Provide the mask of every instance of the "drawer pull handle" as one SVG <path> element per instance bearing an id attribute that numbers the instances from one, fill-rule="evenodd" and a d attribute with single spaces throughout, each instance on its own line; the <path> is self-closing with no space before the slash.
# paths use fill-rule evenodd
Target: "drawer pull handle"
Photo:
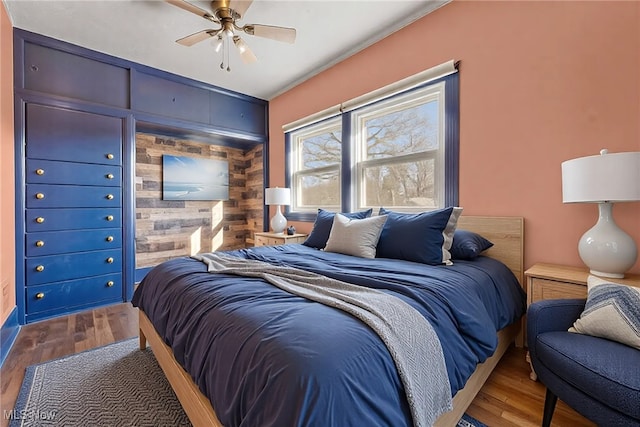
<path id="1" fill-rule="evenodd" d="M 109 200 L 111 200 L 115 197 L 111 194 L 109 194 L 105 197 Z"/>
<path id="2" fill-rule="evenodd" d="M 36 172 L 37 175 L 44 175 L 45 171 L 42 169 L 37 169 Z"/>
<path id="3" fill-rule="evenodd" d="M 113 215 L 108 215 L 106 218 L 107 221 L 113 221 L 114 218 Z"/>
<path id="4" fill-rule="evenodd" d="M 114 155 L 110 153 L 106 155 L 107 159 L 111 160 L 114 159 Z"/>
<path id="5" fill-rule="evenodd" d="M 37 241 L 36 241 L 35 245 L 38 247 L 43 247 L 45 243 L 43 242 L 45 241 L 39 240 Z"/>
<path id="6" fill-rule="evenodd" d="M 108 287 L 112 287 L 114 286 L 114 282 L 112 281 L 108 281 L 106 285 Z"/>
<path id="7" fill-rule="evenodd" d="M 44 217 L 37 217 L 36 220 L 37 223 L 41 223 L 45 222 L 45 221 Z"/>
<path id="8" fill-rule="evenodd" d="M 45 295 L 45 294 L 41 292 L 40 292 L 38 293 L 37 293 L 35 297 L 37 298 L 35 299 L 43 299 Z"/>
<path id="9" fill-rule="evenodd" d="M 45 270 L 45 267 L 43 265 L 38 265 L 35 269 L 37 272 L 41 272 Z"/>
<path id="10" fill-rule="evenodd" d="M 114 240 L 113 236 L 108 236 L 106 239 L 107 242 L 112 242 Z"/>
<path id="11" fill-rule="evenodd" d="M 42 193 L 37 193 L 36 196 L 37 199 L 42 199 L 46 196 Z"/>
<path id="12" fill-rule="evenodd" d="M 108 257 L 106 260 L 107 263 L 112 263 L 114 262 L 114 258 L 112 257 Z"/>
<path id="13" fill-rule="evenodd" d="M 114 175 L 112 174 L 107 174 L 106 177 L 108 179 L 113 179 L 114 177 Z"/>

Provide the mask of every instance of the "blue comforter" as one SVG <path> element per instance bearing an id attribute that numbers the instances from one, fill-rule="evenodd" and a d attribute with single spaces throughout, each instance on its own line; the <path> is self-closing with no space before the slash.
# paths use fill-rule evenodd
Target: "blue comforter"
<path id="1" fill-rule="evenodd" d="M 410 426 L 412 420 L 401 383 L 390 355 L 379 337 L 359 320 L 341 311 L 285 292 L 260 279 L 206 273 L 206 264 L 189 258 L 177 258 L 152 269 L 137 289 L 132 302 L 143 310 L 174 354 L 212 404 L 220 421 L 226 426 Z M 230 251 L 235 256 L 304 269 L 355 284 L 375 288 L 399 297 L 420 312 L 433 326 L 441 342 L 453 395 L 461 389 L 478 364 L 492 355 L 497 344 L 496 331 L 519 319 L 524 312 L 525 296 L 513 275 L 504 265 L 490 258 L 480 257 L 472 261 L 455 261 L 454 266 L 432 266 L 391 259 L 367 259 L 320 251 L 301 245 L 287 245 Z"/>

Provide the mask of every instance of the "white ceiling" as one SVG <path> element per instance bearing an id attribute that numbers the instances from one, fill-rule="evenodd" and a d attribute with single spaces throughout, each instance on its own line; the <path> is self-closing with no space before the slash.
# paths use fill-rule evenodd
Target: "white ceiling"
<path id="1" fill-rule="evenodd" d="M 174 40 L 201 30 L 216 27 L 213 23 L 162 1 L 123 0 L 71 1 L 45 0 L 3 0 L 14 26 L 125 59 L 232 90 L 269 100 L 325 69 L 348 57 L 452 0 L 255 0 L 239 23 L 276 25 L 297 28 L 297 39 L 293 45 L 247 35 L 242 36 L 258 58 L 258 63 L 244 64 L 233 46 L 231 52 L 231 73 L 220 69 L 221 55 L 215 53 L 210 40 L 204 41 L 191 47 L 179 46 Z M 209 1 L 191 1 L 198 6 L 209 11 Z"/>

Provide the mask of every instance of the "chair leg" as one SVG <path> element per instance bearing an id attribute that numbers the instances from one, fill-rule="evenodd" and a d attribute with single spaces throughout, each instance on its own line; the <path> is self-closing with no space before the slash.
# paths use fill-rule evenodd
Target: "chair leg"
<path id="1" fill-rule="evenodd" d="M 553 415 L 557 401 L 557 396 L 554 394 L 547 388 L 546 392 L 544 408 L 543 412 L 543 416 L 542 427 L 550 427 Z"/>

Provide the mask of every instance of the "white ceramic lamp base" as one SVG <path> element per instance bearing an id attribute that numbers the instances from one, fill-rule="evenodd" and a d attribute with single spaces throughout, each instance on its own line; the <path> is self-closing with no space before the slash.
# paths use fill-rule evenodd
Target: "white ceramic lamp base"
<path id="1" fill-rule="evenodd" d="M 281 211 L 281 206 L 277 204 L 276 209 L 276 214 L 272 217 L 270 222 L 271 228 L 274 233 L 281 234 L 283 233 L 285 229 L 287 224 L 287 220 L 283 215 Z"/>
<path id="2" fill-rule="evenodd" d="M 579 241 L 579 254 L 584 263 L 589 267 L 592 274 L 603 277 L 616 278 L 623 278 L 625 272 L 635 264 L 637 257 L 637 248 L 633 239 L 625 232 L 617 226 L 612 215 L 612 203 L 604 202 L 599 204 L 599 219 L 595 226 L 586 232 Z"/>

